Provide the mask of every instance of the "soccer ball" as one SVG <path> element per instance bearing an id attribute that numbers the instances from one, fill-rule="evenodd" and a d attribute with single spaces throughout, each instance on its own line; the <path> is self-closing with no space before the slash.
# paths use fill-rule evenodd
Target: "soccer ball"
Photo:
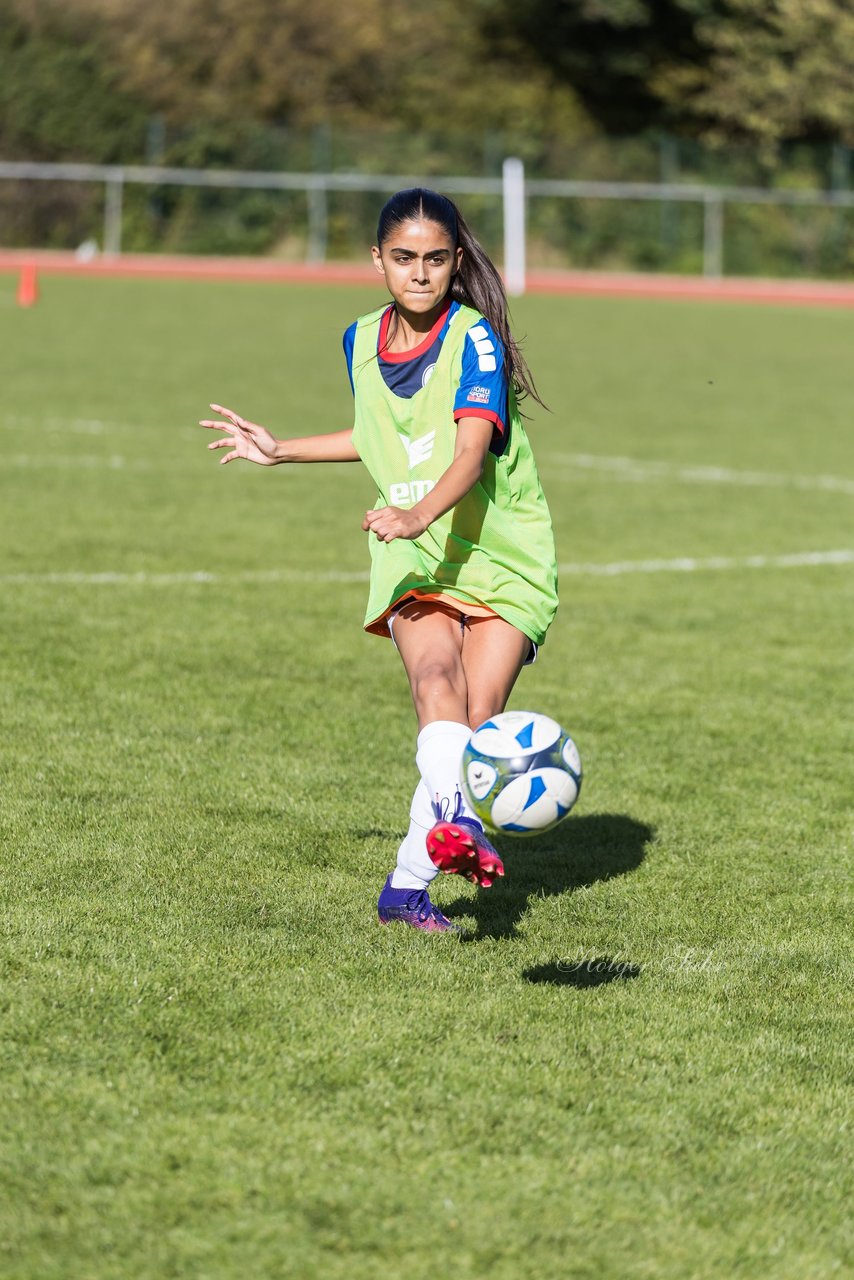
<path id="1" fill-rule="evenodd" d="M 578 750 L 572 739 L 554 719 L 536 712 L 513 711 L 497 714 L 473 731 L 463 755 L 461 783 L 465 798 L 485 826 L 498 833 L 512 835 L 532 834 L 549 830 L 569 813 L 579 794 L 582 778 L 582 768 Z"/>

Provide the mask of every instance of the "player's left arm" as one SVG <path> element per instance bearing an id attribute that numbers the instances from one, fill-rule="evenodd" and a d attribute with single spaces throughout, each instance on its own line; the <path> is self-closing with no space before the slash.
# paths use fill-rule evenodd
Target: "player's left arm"
<path id="1" fill-rule="evenodd" d="M 457 504 L 474 486 L 481 477 L 494 430 L 493 423 L 481 417 L 463 417 L 458 420 L 453 461 L 426 496 L 408 509 L 389 506 L 367 512 L 362 523 L 363 529 L 374 533 L 380 541 L 390 542 L 397 538 L 413 539 L 418 537 L 435 521 Z"/>

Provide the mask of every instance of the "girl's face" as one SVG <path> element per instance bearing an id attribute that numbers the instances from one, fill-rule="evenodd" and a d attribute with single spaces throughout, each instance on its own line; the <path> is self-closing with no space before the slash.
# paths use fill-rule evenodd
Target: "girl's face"
<path id="1" fill-rule="evenodd" d="M 442 302 L 449 290 L 452 278 L 459 268 L 462 257 L 462 248 L 456 247 L 444 228 L 431 221 L 418 219 L 406 222 L 395 229 L 381 247 L 373 247 L 372 253 L 377 271 L 383 275 L 394 301 L 401 310 L 418 315 L 429 313 Z"/>

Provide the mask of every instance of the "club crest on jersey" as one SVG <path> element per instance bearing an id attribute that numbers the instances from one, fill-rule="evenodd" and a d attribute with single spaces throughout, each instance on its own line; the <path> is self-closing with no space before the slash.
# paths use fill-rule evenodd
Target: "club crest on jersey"
<path id="1" fill-rule="evenodd" d="M 429 460 L 433 453 L 436 432 L 433 430 L 421 436 L 411 440 L 402 433 L 397 433 L 406 452 L 410 470 Z"/>

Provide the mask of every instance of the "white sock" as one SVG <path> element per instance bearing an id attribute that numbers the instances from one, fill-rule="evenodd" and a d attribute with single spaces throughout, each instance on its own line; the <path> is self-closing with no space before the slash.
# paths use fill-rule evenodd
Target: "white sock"
<path id="1" fill-rule="evenodd" d="M 437 820 L 432 801 L 438 796 L 444 815 L 450 818 L 454 811 L 456 794 L 459 790 L 462 756 L 471 733 L 470 728 L 458 722 L 436 721 L 424 727 L 418 735 L 416 758 L 421 780 L 414 794 L 410 810 L 410 827 L 398 851 L 396 867 L 392 874 L 391 887 L 397 889 L 424 889 L 439 874 L 426 849 L 426 835 Z M 475 817 L 463 798 L 461 816 Z"/>
<path id="2" fill-rule="evenodd" d="M 442 816 L 450 819 L 454 811 L 455 797 L 460 788 L 462 756 L 471 734 L 471 728 L 458 722 L 436 721 L 425 726 L 418 735 L 416 762 L 431 802 L 438 799 L 442 809 Z M 476 817 L 463 799 L 461 816 Z"/>
<path id="3" fill-rule="evenodd" d="M 420 781 L 414 793 L 410 811 L 410 827 L 398 851 L 396 867 L 392 874 L 391 887 L 397 889 L 425 889 L 438 873 L 426 849 L 426 835 L 434 823 L 434 813 L 424 781 Z"/>

